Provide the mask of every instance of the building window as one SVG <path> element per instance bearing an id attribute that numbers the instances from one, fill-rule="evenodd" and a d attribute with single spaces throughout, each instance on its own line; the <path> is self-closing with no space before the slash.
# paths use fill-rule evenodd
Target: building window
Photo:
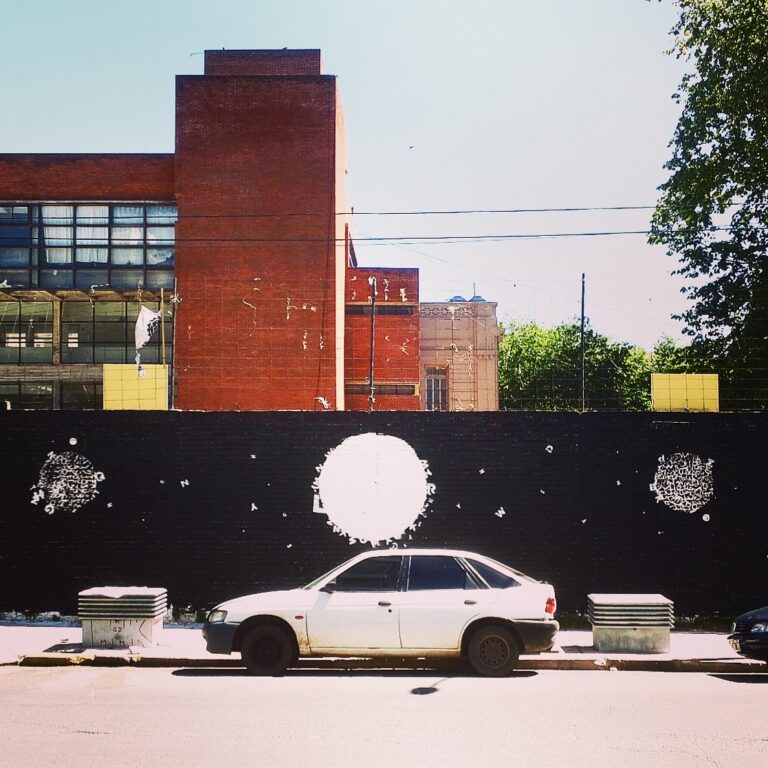
<path id="1" fill-rule="evenodd" d="M 51 363 L 53 347 L 53 302 L 22 302 L 13 300 L 0 302 L 0 363 Z"/>
<path id="2" fill-rule="evenodd" d="M 53 383 L 19 382 L 0 382 L 0 407 L 6 410 L 19 410 L 32 409 L 53 410 Z"/>
<path id="3" fill-rule="evenodd" d="M 432 411 L 444 411 L 448 410 L 447 390 L 447 369 L 438 367 L 427 367 L 425 379 L 426 390 L 425 395 L 425 410 Z"/>
<path id="4" fill-rule="evenodd" d="M 110 288 L 135 291 L 140 288 L 149 290 L 172 289 L 175 254 L 175 226 L 178 208 L 173 204 L 130 205 L 106 204 L 72 204 L 16 205 L 0 204 L 0 285 L 6 288 L 41 288 L 51 290 L 69 290 L 77 288 L 86 291 Z"/>
<path id="5" fill-rule="evenodd" d="M 132 363 L 135 355 L 135 326 L 140 306 L 137 302 L 98 302 L 73 301 L 62 303 L 61 344 L 61 363 Z M 141 358 L 144 363 L 162 363 L 161 334 L 159 328 L 141 352 Z M 170 365 L 172 354 L 173 322 L 173 305 L 164 304 L 164 317 L 166 348 L 166 362 Z M 159 310 L 159 302 L 141 302 L 154 312 Z"/>
<path id="6" fill-rule="evenodd" d="M 412 396 L 417 394 L 417 386 L 414 384 L 400 384 L 374 383 L 374 395 L 408 395 Z M 345 394 L 352 395 L 370 395 L 370 385 L 366 383 L 354 383 L 345 385 Z"/>
<path id="7" fill-rule="evenodd" d="M 408 305 L 400 305 L 382 304 L 376 303 L 376 315 L 414 315 L 416 312 L 416 307 Z M 345 307 L 345 315 L 365 315 L 370 316 L 371 312 L 371 305 L 350 304 Z"/>
<path id="8" fill-rule="evenodd" d="M 60 406 L 62 410 L 99 410 L 103 409 L 103 386 L 101 382 L 62 382 L 60 390 L 61 392 L 61 401 Z"/>

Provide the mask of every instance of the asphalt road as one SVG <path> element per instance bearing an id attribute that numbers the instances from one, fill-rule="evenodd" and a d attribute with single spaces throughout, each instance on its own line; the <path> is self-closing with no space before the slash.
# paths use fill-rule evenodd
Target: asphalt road
<path id="1" fill-rule="evenodd" d="M 271 766 L 426 768 L 521 766 L 583 768 L 682 768 L 706 766 L 765 768 L 768 762 L 768 674 L 712 675 L 685 673 L 543 671 L 518 673 L 507 679 L 482 679 L 417 672 L 295 672 L 283 678 L 250 678 L 237 669 L 5 668 L 0 668 L 0 764 L 1 768 L 111 766 L 206 766 Z"/>

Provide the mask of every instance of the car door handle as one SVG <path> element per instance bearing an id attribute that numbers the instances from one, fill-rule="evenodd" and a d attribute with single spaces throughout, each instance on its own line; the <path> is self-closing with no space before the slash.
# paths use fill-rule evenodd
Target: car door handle
<path id="1" fill-rule="evenodd" d="M 382 600 L 378 602 L 378 605 L 383 607 L 387 607 L 391 606 L 391 602 L 390 602 Z"/>
<path id="2" fill-rule="evenodd" d="M 471 599 L 468 599 L 464 601 L 465 606 L 466 605 L 476 605 L 476 601 Z"/>

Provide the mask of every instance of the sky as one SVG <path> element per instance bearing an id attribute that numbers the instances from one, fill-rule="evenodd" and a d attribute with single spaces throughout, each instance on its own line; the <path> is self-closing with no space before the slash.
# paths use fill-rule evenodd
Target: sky
<path id="1" fill-rule="evenodd" d="M 535 321 L 547 327 L 579 317 L 582 273 L 586 274 L 586 313 L 595 331 L 650 349 L 663 334 L 681 340 L 681 324 L 670 317 L 686 308 L 675 260 L 640 234 L 546 238 L 529 236 L 647 229 L 651 210 L 381 216 L 360 213 L 654 206 L 679 111 L 671 98 L 684 72 L 683 63 L 666 54 L 676 13 L 671 0 L 463 0 L 65 0 L 0 0 L 0 71 L 5 72 L 0 103 L 0 152 L 173 152 L 175 74 L 202 73 L 202 50 L 220 48 L 322 48 L 325 72 L 338 76 L 348 132 L 348 178 L 355 219 L 356 252 L 361 266 L 418 266 L 422 302 L 476 294 L 496 303 L 502 321 Z M 365 243 L 365 237 L 516 236 L 459 243 L 409 241 L 386 244 Z"/>

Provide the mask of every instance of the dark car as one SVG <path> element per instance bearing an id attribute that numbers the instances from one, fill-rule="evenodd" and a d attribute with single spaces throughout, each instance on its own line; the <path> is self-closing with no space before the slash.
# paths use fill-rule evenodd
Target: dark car
<path id="1" fill-rule="evenodd" d="M 734 621 L 728 639 L 732 648 L 738 653 L 746 657 L 768 661 L 768 606 L 739 615 Z"/>

